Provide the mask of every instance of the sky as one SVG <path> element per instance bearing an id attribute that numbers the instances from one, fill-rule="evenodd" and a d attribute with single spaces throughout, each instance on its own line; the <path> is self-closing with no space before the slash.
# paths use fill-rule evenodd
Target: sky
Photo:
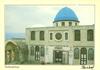
<path id="1" fill-rule="evenodd" d="M 86 5 L 88 6 L 83 5 L 85 6 L 81 5 L 53 5 L 55 6 L 51 5 L 5 5 L 5 11 L 4 9 L 5 13 L 4 15 L 5 19 L 4 17 L 5 21 L 5 32 L 8 33 L 25 33 L 25 28 L 32 27 L 48 27 L 53 26 L 53 22 L 56 15 L 59 11 L 61 9 L 64 7 L 68 7 L 72 9 L 76 14 L 80 22 L 80 25 L 91 25 L 96 23 L 94 23 L 95 21 L 95 10 L 94 6 L 90 5 L 92 6 Z"/>

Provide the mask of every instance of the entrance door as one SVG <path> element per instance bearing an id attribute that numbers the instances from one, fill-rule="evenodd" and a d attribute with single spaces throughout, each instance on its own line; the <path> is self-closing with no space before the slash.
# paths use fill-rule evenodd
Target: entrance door
<path id="1" fill-rule="evenodd" d="M 87 63 L 87 49 L 85 48 L 81 48 L 80 61 L 81 66 L 82 65 L 86 65 Z"/>
<path id="2" fill-rule="evenodd" d="M 53 55 L 53 59 L 54 57 L 53 62 L 55 63 L 59 63 L 57 64 L 62 63 L 62 55 L 63 55 L 62 51 L 56 50 L 54 50 Z"/>

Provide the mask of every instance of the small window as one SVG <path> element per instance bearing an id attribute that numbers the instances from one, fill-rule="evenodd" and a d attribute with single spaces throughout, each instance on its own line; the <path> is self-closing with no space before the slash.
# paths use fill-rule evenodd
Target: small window
<path id="1" fill-rule="evenodd" d="M 31 40 L 35 40 L 35 31 L 31 31 Z"/>
<path id="2" fill-rule="evenodd" d="M 65 26 L 65 22 L 62 22 L 62 26 Z"/>
<path id="3" fill-rule="evenodd" d="M 68 40 L 68 33 L 65 33 L 65 40 Z"/>
<path id="4" fill-rule="evenodd" d="M 74 37 L 75 41 L 80 41 L 80 36 L 81 38 L 80 34 L 80 30 L 75 30 L 74 33 Z"/>
<path id="5" fill-rule="evenodd" d="M 69 26 L 72 26 L 72 22 L 69 22 Z"/>
<path id="6" fill-rule="evenodd" d="M 50 40 L 52 40 L 53 34 L 54 33 L 50 33 Z"/>
<path id="7" fill-rule="evenodd" d="M 40 31 L 40 40 L 44 40 L 44 31 Z"/>
<path id="8" fill-rule="evenodd" d="M 87 41 L 93 41 L 94 39 L 94 31 L 92 29 L 88 29 L 90 30 L 87 30 Z"/>

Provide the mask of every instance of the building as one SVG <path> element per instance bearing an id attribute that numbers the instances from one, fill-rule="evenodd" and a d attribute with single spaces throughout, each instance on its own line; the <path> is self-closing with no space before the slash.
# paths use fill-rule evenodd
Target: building
<path id="1" fill-rule="evenodd" d="M 54 27 L 40 27 L 26 28 L 26 42 L 28 46 L 28 60 L 33 64 L 64 64 L 73 65 L 83 65 L 94 64 L 94 25 L 80 25 L 80 22 L 77 16 L 73 10 L 67 7 L 64 7 L 58 12 L 53 22 Z"/>

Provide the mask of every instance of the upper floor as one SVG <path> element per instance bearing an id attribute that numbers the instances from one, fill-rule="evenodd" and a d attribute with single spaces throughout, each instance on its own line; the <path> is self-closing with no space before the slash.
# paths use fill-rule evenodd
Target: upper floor
<path id="1" fill-rule="evenodd" d="M 84 44 L 89 43 L 90 43 L 90 44 L 94 42 L 94 25 L 86 25 L 82 26 L 78 26 L 64 27 L 45 27 L 31 28 L 26 28 L 26 40 L 28 43 L 32 43 L 30 42 L 37 44 L 50 44 L 51 42 L 51 46 L 53 44 L 57 44 L 60 45 L 58 44 L 62 45 L 60 44 L 64 45 L 62 44 L 73 43 L 84 43 L 82 44 L 86 43 Z"/>

